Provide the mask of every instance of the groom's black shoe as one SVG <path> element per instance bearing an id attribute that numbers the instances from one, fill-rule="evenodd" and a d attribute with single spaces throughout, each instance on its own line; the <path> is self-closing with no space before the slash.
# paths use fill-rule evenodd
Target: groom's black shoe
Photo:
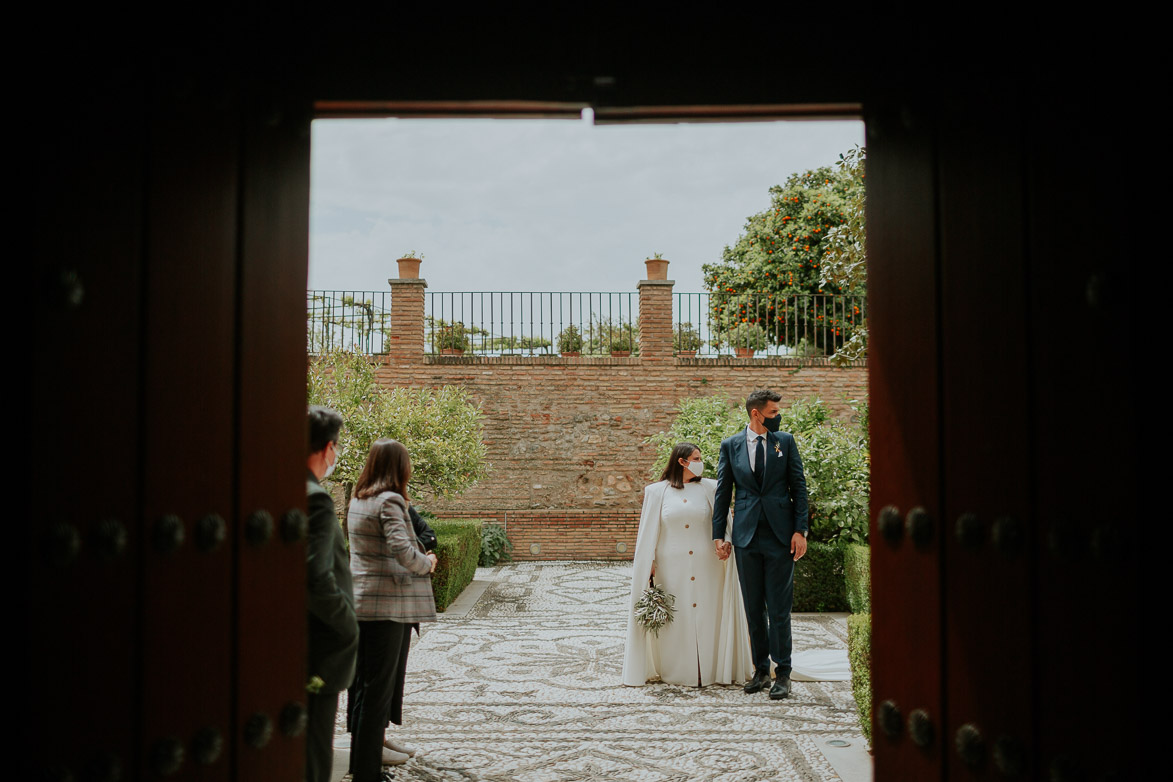
<path id="1" fill-rule="evenodd" d="M 778 675 L 774 684 L 770 690 L 769 695 L 770 699 L 777 700 L 786 698 L 790 693 L 790 678 L 786 675 Z"/>
<path id="2" fill-rule="evenodd" d="M 751 680 L 744 685 L 744 692 L 748 694 L 757 693 L 766 687 L 770 681 L 769 671 L 756 671 Z"/>

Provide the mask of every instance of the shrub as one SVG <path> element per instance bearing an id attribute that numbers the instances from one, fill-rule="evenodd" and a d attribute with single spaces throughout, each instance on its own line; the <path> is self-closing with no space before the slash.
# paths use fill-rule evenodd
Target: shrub
<path id="1" fill-rule="evenodd" d="M 437 610 L 443 612 L 473 580 L 480 554 L 482 521 L 478 520 L 438 520 L 430 523 L 437 536 L 436 554 L 439 562 L 432 576 L 432 586 Z"/>
<path id="2" fill-rule="evenodd" d="M 872 693 L 870 667 L 871 625 L 870 613 L 852 614 L 848 619 L 848 652 L 852 675 L 852 690 L 857 706 L 861 729 L 866 739 L 871 743 L 872 714 Z"/>
<path id="3" fill-rule="evenodd" d="M 635 343 L 631 335 L 626 333 L 621 333 L 614 337 L 610 344 L 609 349 L 611 353 L 620 352 L 632 352 L 635 348 Z"/>
<path id="4" fill-rule="evenodd" d="M 699 447 L 705 460 L 704 477 L 715 478 L 722 440 L 745 427 L 745 413 L 731 407 L 723 395 L 685 399 L 677 406 L 677 416 L 668 430 L 648 437 L 645 442 L 653 444 L 656 456 L 649 475 L 654 481 L 662 473 L 673 447 L 681 441 L 693 442 Z"/>
<path id="5" fill-rule="evenodd" d="M 510 561 L 513 545 L 508 539 L 504 528 L 495 524 L 483 524 L 481 532 L 481 546 L 478 564 L 483 567 L 493 566 L 503 561 Z"/>
<path id="6" fill-rule="evenodd" d="M 704 344 L 697 329 L 689 322 L 678 324 L 674 337 L 674 348 L 678 351 L 698 351 Z"/>
<path id="7" fill-rule="evenodd" d="M 558 348 L 560 353 L 581 352 L 583 347 L 583 339 L 576 325 L 572 324 L 563 330 L 558 337 Z"/>
<path id="8" fill-rule="evenodd" d="M 843 549 L 838 545 L 809 541 L 806 555 L 795 564 L 793 606 L 793 611 L 807 612 L 845 611 L 848 607 L 844 584 Z"/>
<path id="9" fill-rule="evenodd" d="M 731 348 L 746 348 L 754 350 L 765 350 L 769 343 L 768 337 L 764 329 L 757 324 L 745 323 L 740 323 L 726 331 L 721 333 L 721 342 Z"/>
<path id="10" fill-rule="evenodd" d="M 375 379 L 374 366 L 366 357 L 343 352 L 334 352 L 311 360 L 307 378 L 308 402 L 335 408 L 344 418 L 339 463 L 329 482 L 344 486 L 344 494 L 349 497 L 349 487 L 360 475 L 372 442 L 382 436 L 400 440 L 407 447 L 412 463 L 410 494 L 417 500 L 457 495 L 487 476 L 489 466 L 485 460 L 487 449 L 482 438 L 484 416 L 479 406 L 471 401 L 466 390 L 458 386 L 445 386 L 438 389 L 385 388 Z"/>
<path id="11" fill-rule="evenodd" d="M 870 613 L 870 549 L 867 545 L 851 544 L 844 548 L 844 563 L 846 594 L 848 603 L 851 611 L 857 614 Z"/>

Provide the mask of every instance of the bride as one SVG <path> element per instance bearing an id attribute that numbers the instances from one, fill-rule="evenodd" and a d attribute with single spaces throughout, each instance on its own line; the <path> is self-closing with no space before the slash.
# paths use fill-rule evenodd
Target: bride
<path id="1" fill-rule="evenodd" d="M 659 482 L 646 486 L 636 546 L 623 671 L 623 684 L 637 687 L 656 677 L 667 683 L 694 686 L 745 681 L 753 672 L 747 624 L 740 592 L 734 556 L 722 561 L 717 558 L 712 542 L 712 512 L 716 481 L 701 477 L 705 465 L 698 446 L 684 441 L 675 446 Z M 634 620 L 634 609 L 653 575 L 657 584 L 675 598 L 675 618 L 655 635 Z"/>

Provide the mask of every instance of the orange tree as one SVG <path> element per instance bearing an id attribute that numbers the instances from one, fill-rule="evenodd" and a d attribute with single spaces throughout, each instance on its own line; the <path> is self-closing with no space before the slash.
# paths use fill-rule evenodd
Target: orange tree
<path id="1" fill-rule="evenodd" d="M 703 265 L 705 285 L 710 292 L 710 322 L 715 333 L 730 334 L 741 323 L 759 324 L 768 334 L 771 342 L 829 355 L 850 339 L 862 321 L 862 304 L 865 291 L 865 267 L 856 275 L 823 279 L 828 233 L 840 238 L 854 228 L 853 215 L 862 214 L 864 174 L 864 150 L 852 150 L 833 167 L 826 166 L 791 175 L 784 184 L 770 188 L 771 207 L 749 217 L 736 244 L 724 248 L 720 262 Z M 833 293 L 860 297 L 856 300 L 831 300 Z"/>

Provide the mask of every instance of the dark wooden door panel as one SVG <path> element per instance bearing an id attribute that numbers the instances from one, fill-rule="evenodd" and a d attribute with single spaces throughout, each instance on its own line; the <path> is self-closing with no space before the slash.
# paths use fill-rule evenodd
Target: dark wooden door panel
<path id="1" fill-rule="evenodd" d="M 1033 333 L 1031 407 L 1035 449 L 1034 544 L 1038 553 L 1039 612 L 1035 635 L 1040 662 L 1036 694 L 1039 728 L 1037 755 L 1041 770 L 1079 778 L 1150 779 L 1141 763 L 1162 763 L 1159 754 L 1122 750 L 1136 742 L 1140 697 L 1152 691 L 1150 655 L 1140 656 L 1146 625 L 1141 615 L 1156 593 L 1143 588 L 1143 575 L 1160 573 L 1144 551 L 1159 551 L 1162 525 L 1151 525 L 1141 509 L 1138 433 L 1154 433 L 1156 414 L 1138 415 L 1136 368 L 1152 365 L 1137 355 L 1137 346 L 1156 349 L 1160 340 L 1137 319 L 1152 293 L 1144 262 L 1156 249 L 1149 231 L 1130 229 L 1142 200 L 1122 172 L 1139 163 L 1143 172 L 1146 147 L 1132 138 L 1134 124 L 1108 113 L 1089 118 L 1080 101 L 1062 100 L 1062 92 L 1033 106 L 1029 166 L 1030 253 L 1030 314 Z M 1113 701 L 1113 717 L 1097 706 L 1105 697 Z"/>
<path id="2" fill-rule="evenodd" d="M 998 743 L 1006 762 L 1027 771 L 1026 747 L 1032 743 L 1032 710 L 1028 702 L 1009 707 L 1008 693 L 1030 693 L 1034 676 L 1032 638 L 1032 560 L 1025 530 L 1030 524 L 1028 474 L 1029 453 L 1027 347 L 1030 336 L 1025 307 L 1024 219 L 1021 108 L 991 93 L 945 99 L 940 125 L 941 275 L 942 380 L 945 495 L 943 508 L 945 625 L 947 778 L 952 779 L 989 779 L 998 774 L 990 758 L 978 751 L 980 735 L 989 754 Z M 973 750 L 963 755 L 957 749 L 959 742 Z"/>
<path id="3" fill-rule="evenodd" d="M 30 148 L 35 172 L 33 237 L 34 330 L 17 338 L 34 343 L 31 373 L 31 415 L 16 408 L 11 411 L 18 442 L 31 444 L 26 464 L 38 478 L 27 483 L 29 518 L 15 519 L 19 538 L 30 536 L 29 545 L 22 547 L 30 605 L 27 635 L 32 640 L 27 678 L 31 686 L 28 744 L 19 749 L 35 779 L 48 768 L 67 770 L 75 776 L 117 768 L 128 774 L 134 765 L 138 652 L 138 532 L 140 364 L 139 354 L 144 146 L 142 82 L 128 73 L 106 74 L 83 88 L 71 85 L 69 106 L 49 105 L 25 121 L 37 136 Z M 117 123 L 80 121 L 102 115 L 109 100 L 125 107 Z"/>
<path id="4" fill-rule="evenodd" d="M 940 509 L 940 456 L 937 358 L 938 351 L 935 176 L 930 115 L 902 106 L 875 106 L 868 110 L 869 347 L 872 468 L 873 691 L 877 713 L 885 712 L 895 735 L 889 735 L 878 718 L 872 733 L 877 779 L 934 779 L 941 771 L 941 604 L 939 592 Z M 938 730 L 923 747 L 910 739 L 907 719 L 919 709 Z M 905 531 L 912 513 L 912 521 L 930 524 L 929 536 L 918 546 Z M 896 534 L 889 543 L 879 523 L 883 516 Z"/>
<path id="5" fill-rule="evenodd" d="M 147 272 L 144 293 L 144 536 L 152 543 L 144 552 L 143 774 L 157 774 L 177 744 L 185 749 L 173 779 L 228 779 L 230 770 L 227 747 L 231 737 L 232 611 L 233 502 L 235 293 L 239 143 L 238 113 L 226 101 L 213 101 L 194 80 L 175 90 L 171 81 L 158 90 L 151 119 L 147 220 Z M 218 735 L 222 750 L 209 753 L 203 744 Z"/>
<path id="6" fill-rule="evenodd" d="M 305 703 L 306 663 L 305 546 L 290 524 L 305 507 L 306 409 L 305 394 L 305 323 L 304 298 L 308 266 L 309 157 L 309 109 L 295 104 L 256 107 L 247 122 L 243 199 L 245 230 L 242 245 L 239 363 L 240 368 L 239 511 L 246 524 L 242 530 L 238 600 L 237 710 L 242 724 L 264 718 L 274 721 L 273 737 L 262 747 L 243 745 L 236 760 L 239 779 L 300 779 L 304 770 L 304 736 L 290 720 Z M 258 519 L 267 513 L 275 523 L 274 535 L 264 543 L 247 542 L 248 518 Z"/>

